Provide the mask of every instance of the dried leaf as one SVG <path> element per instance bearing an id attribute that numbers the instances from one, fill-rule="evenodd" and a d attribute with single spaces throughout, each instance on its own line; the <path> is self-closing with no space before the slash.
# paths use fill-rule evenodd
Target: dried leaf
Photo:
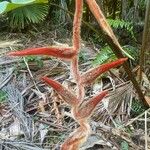
<path id="1" fill-rule="evenodd" d="M 45 111 L 45 107 L 44 109 L 45 102 L 43 101 L 39 101 L 39 108 L 40 112 L 44 113 Z"/>
<path id="2" fill-rule="evenodd" d="M 9 128 L 10 134 L 10 136 L 15 137 L 23 134 L 23 131 L 21 129 L 21 125 L 18 119 L 15 119 L 14 121 Z"/>
<path id="3" fill-rule="evenodd" d="M 42 124 L 39 125 L 40 136 L 40 140 L 41 144 L 42 144 L 44 140 L 47 133 L 48 133 L 48 129 L 46 128 L 44 128 L 46 127 Z"/>
<path id="4" fill-rule="evenodd" d="M 100 136 L 92 134 L 87 140 L 85 144 L 84 142 L 84 144 L 81 148 L 81 150 L 91 149 L 95 150 L 94 149 L 95 144 L 97 147 L 99 144 L 99 147 L 103 147 L 101 146 L 106 147 L 104 146 L 109 147 L 110 147 L 111 150 L 112 144 L 108 141 L 107 141 Z"/>
<path id="5" fill-rule="evenodd" d="M 150 97 L 149 96 L 145 96 L 145 99 L 148 105 L 150 106 Z"/>

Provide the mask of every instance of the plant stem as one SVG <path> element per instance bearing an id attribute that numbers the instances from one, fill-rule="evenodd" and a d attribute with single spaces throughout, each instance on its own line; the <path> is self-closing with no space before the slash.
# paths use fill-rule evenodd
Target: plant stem
<path id="1" fill-rule="evenodd" d="M 145 61 L 146 55 L 145 57 L 146 53 L 146 50 L 148 53 L 148 46 L 149 40 L 150 30 L 149 32 L 150 27 L 149 29 L 150 23 L 150 1 L 147 1 L 146 13 L 145 18 L 145 22 L 142 40 L 142 45 L 140 53 L 140 63 L 139 61 L 140 67 L 140 76 L 139 78 L 141 83 L 142 77 L 142 72 L 144 71 L 146 62 Z"/>
<path id="2" fill-rule="evenodd" d="M 114 53 L 118 58 L 122 58 L 124 57 L 122 53 L 123 52 L 123 48 L 122 50 L 121 46 L 118 41 L 109 25 L 106 21 L 105 16 L 103 15 L 101 10 L 97 4 L 95 0 L 86 0 L 87 4 L 88 4 L 91 11 L 95 17 L 98 22 L 101 29 L 103 33 L 104 37 L 109 45 L 112 49 Z M 127 62 L 126 61 L 123 65 L 124 68 L 130 80 L 132 81 L 133 85 L 137 92 L 140 99 L 141 100 L 144 102 L 145 106 L 148 106 L 141 89 L 140 88 L 139 84 L 138 83 L 134 77 L 134 76 Z"/>
<path id="3" fill-rule="evenodd" d="M 76 6 L 74 18 L 73 25 L 73 45 L 74 51 L 79 52 L 80 48 L 80 34 L 81 26 L 82 12 L 83 4 L 83 0 L 76 0 Z M 71 68 L 71 69 L 73 76 L 75 79 L 77 86 L 77 94 L 78 98 L 82 103 L 84 96 L 84 89 L 81 85 L 80 82 L 81 84 L 80 77 L 81 79 L 80 74 L 78 63 L 78 56 L 76 56 L 72 59 Z"/>

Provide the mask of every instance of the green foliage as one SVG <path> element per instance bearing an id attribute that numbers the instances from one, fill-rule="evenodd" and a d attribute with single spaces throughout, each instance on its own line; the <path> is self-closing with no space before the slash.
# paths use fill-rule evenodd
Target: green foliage
<path id="1" fill-rule="evenodd" d="M 135 117 L 136 116 L 144 112 L 146 109 L 144 106 L 145 105 L 137 100 L 133 100 L 131 108 L 132 108 L 131 111 L 132 109 L 132 113 Z"/>
<path id="2" fill-rule="evenodd" d="M 4 102 L 6 100 L 7 96 L 7 95 L 4 91 L 0 90 L 0 103 Z"/>
<path id="3" fill-rule="evenodd" d="M 123 49 L 128 52 L 128 54 L 134 58 L 134 60 L 137 60 L 138 58 L 138 48 L 134 47 L 130 45 L 125 45 L 124 44 Z"/>
<path id="4" fill-rule="evenodd" d="M 15 0 L 11 0 L 11 2 L 7 2 L 7 1 L 0 2 L 0 14 L 5 13 L 7 13 L 9 23 L 11 28 L 14 29 L 19 29 L 17 30 L 23 29 L 27 26 L 26 25 L 32 24 L 39 23 L 44 20 L 48 13 L 48 0 L 21 0 L 23 1 Z"/>
<path id="5" fill-rule="evenodd" d="M 111 27 L 115 29 L 124 29 L 129 33 L 131 33 L 129 34 L 133 37 L 131 38 L 134 38 L 133 28 L 133 24 L 131 22 L 123 21 L 125 20 L 114 19 L 116 20 L 111 19 L 107 19 L 108 22 Z"/>
<path id="6" fill-rule="evenodd" d="M 139 7 L 139 9 L 143 10 L 144 12 L 146 7 L 146 2 L 149 0 L 143 1 L 145 0 L 140 0 L 138 1 Z"/>
<path id="7" fill-rule="evenodd" d="M 48 0 L 20 0 L 22 1 L 18 0 L 11 0 L 10 2 L 6 1 L 1 1 L 0 4 L 0 14 L 9 12 L 10 11 L 11 11 L 20 7 L 27 6 L 29 4 L 45 3 L 48 3 Z"/>
<path id="8" fill-rule="evenodd" d="M 113 52 L 109 46 L 106 46 L 101 49 L 100 53 L 97 54 L 96 57 L 93 62 L 93 65 L 97 65 L 102 64 L 108 62 L 112 60 L 115 60 L 116 58 L 115 54 Z"/>
<path id="9" fill-rule="evenodd" d="M 43 61 L 41 57 L 39 56 L 26 56 L 25 58 L 28 63 L 31 62 L 35 62 L 35 63 L 39 69 L 40 68 L 43 67 Z M 22 60 L 21 64 L 21 68 L 24 69 L 26 68 L 26 66 Z"/>
<path id="10" fill-rule="evenodd" d="M 111 19 L 107 19 L 108 22 L 110 26 L 116 29 L 120 28 L 124 28 L 128 30 L 132 30 L 133 28 L 132 24 L 129 22 L 127 22 L 123 20 L 115 19 L 116 20 Z"/>
<path id="11" fill-rule="evenodd" d="M 43 62 L 42 57 L 38 56 L 27 56 L 26 59 L 27 62 L 36 62 L 36 63 L 39 68 L 43 67 Z"/>
<path id="12" fill-rule="evenodd" d="M 122 141 L 121 144 L 121 150 L 129 150 L 129 146 L 127 142 L 126 141 Z"/>
<path id="13" fill-rule="evenodd" d="M 28 25 L 32 23 L 34 24 L 35 23 L 39 23 L 44 20 L 48 12 L 48 6 L 45 4 L 33 4 L 31 5 L 30 5 L 16 9 L 17 10 L 14 10 L 8 14 L 10 27 L 15 28 L 24 29 L 26 25 Z"/>
<path id="14" fill-rule="evenodd" d="M 97 65 L 107 63 L 117 59 L 117 58 L 111 49 L 107 44 L 106 46 L 102 48 L 100 52 L 98 53 L 93 61 L 93 65 Z M 131 55 L 134 60 L 138 58 L 138 53 L 137 48 L 134 47 L 129 45 L 125 45 L 124 47 L 123 45 L 123 48 L 130 57 Z"/>

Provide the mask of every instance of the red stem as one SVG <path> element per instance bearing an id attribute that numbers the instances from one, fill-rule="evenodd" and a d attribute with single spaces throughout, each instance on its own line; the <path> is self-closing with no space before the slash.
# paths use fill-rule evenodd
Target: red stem
<path id="1" fill-rule="evenodd" d="M 73 28 L 73 45 L 74 51 L 79 52 L 80 48 L 80 36 L 81 24 L 82 14 L 83 4 L 83 0 L 76 0 L 76 8 L 74 17 Z M 81 83 L 80 77 L 80 73 L 78 65 L 78 56 L 75 56 L 72 60 L 71 68 L 72 74 L 75 79 L 77 86 L 77 91 L 78 99 L 81 101 L 83 101 L 84 95 L 84 88 L 82 87 L 80 81 Z"/>
<path id="2" fill-rule="evenodd" d="M 80 47 L 80 32 L 81 28 L 80 30 L 81 26 L 82 13 L 83 7 L 83 0 L 76 0 L 76 6 L 74 18 L 73 27 L 73 46 L 75 51 L 79 51 Z"/>

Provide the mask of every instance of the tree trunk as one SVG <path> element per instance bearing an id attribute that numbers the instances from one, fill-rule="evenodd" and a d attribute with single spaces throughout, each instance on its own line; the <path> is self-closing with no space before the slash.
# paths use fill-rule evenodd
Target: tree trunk
<path id="1" fill-rule="evenodd" d="M 144 32 L 143 33 L 142 46 L 140 56 L 140 61 L 141 73 L 141 75 L 143 70 L 148 75 L 149 75 L 149 79 L 150 81 L 150 76 L 149 74 L 150 70 L 150 59 L 149 61 L 150 55 L 150 0 L 148 0 L 147 3 L 145 18 Z"/>
<path id="2" fill-rule="evenodd" d="M 127 0 L 122 0 L 122 19 L 126 20 L 127 18 L 126 19 L 127 15 L 127 8 L 128 4 Z"/>

